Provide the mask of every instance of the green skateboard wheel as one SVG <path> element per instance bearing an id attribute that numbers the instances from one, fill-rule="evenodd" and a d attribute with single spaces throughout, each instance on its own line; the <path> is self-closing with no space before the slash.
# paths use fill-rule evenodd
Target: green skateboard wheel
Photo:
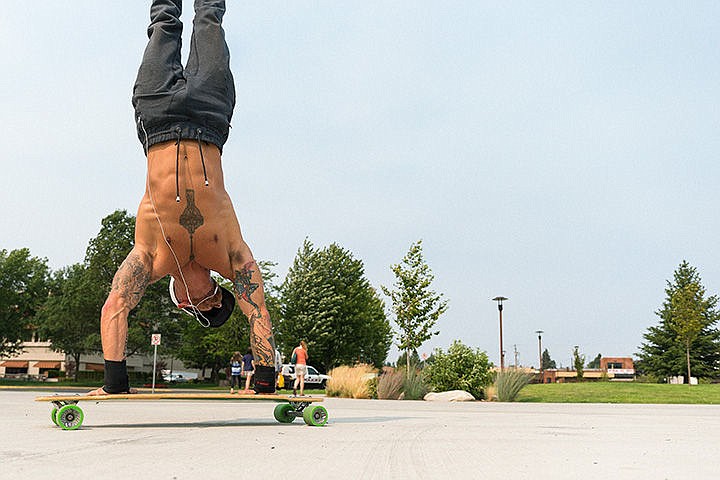
<path id="1" fill-rule="evenodd" d="M 315 405 L 309 407 L 304 410 L 303 414 L 303 418 L 306 424 L 312 426 L 322 426 L 326 424 L 328 420 L 328 413 L 324 406 L 319 405 Z"/>
<path id="2" fill-rule="evenodd" d="M 56 416 L 58 425 L 64 430 L 74 430 L 79 428 L 83 421 L 84 417 L 82 410 L 77 405 L 65 405 L 59 409 Z"/>
<path id="3" fill-rule="evenodd" d="M 296 417 L 290 414 L 294 409 L 293 409 L 292 405 L 286 403 L 284 404 L 280 404 L 275 407 L 274 412 L 274 416 L 277 421 L 281 423 L 292 423 Z"/>
<path id="4" fill-rule="evenodd" d="M 57 417 L 58 409 L 55 407 L 53 407 L 51 413 L 51 419 L 53 423 L 55 426 L 59 426 L 57 419 Z"/>

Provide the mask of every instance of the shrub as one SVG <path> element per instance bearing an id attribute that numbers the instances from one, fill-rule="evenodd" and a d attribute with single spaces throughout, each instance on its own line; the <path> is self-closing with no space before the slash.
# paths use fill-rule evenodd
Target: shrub
<path id="1" fill-rule="evenodd" d="M 510 402 L 514 401 L 518 394 L 531 380 L 531 374 L 517 369 L 511 369 L 499 372 L 498 373 L 495 381 L 495 385 L 498 400 L 504 402 Z"/>
<path id="2" fill-rule="evenodd" d="M 333 397 L 338 397 L 362 399 L 371 398 L 371 391 L 369 383 L 375 376 L 376 371 L 372 366 L 365 364 L 360 364 L 353 366 L 343 366 L 337 367 L 329 372 L 331 379 L 327 381 L 326 390 L 326 395 Z"/>
<path id="3" fill-rule="evenodd" d="M 378 378 L 377 391 L 377 395 L 379 399 L 386 399 L 397 400 L 403 389 L 404 376 L 405 378 L 404 372 L 397 370 L 383 374 L 383 375 Z"/>
<path id="4" fill-rule="evenodd" d="M 477 349 L 473 350 L 456 339 L 445 354 L 440 348 L 435 351 L 432 363 L 426 367 L 428 385 L 435 391 L 465 390 L 478 399 L 484 398 L 484 388 L 491 383 L 490 363 L 486 353 Z"/>
<path id="5" fill-rule="evenodd" d="M 376 376 L 372 376 L 374 377 L 369 380 L 368 381 L 368 387 L 370 398 L 375 399 L 379 398 L 378 397 L 378 377 Z"/>
<path id="6" fill-rule="evenodd" d="M 412 367 L 408 376 L 405 371 L 401 372 L 403 376 L 403 400 L 418 400 L 423 399 L 428 392 L 428 389 L 423 372 Z"/>

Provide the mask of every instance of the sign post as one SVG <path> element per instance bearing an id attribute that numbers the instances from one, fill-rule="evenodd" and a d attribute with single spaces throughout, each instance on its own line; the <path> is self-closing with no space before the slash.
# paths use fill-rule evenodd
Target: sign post
<path id="1" fill-rule="evenodd" d="M 153 374 L 152 387 L 152 393 L 155 393 L 156 376 L 157 352 L 157 347 L 161 342 L 161 334 L 157 333 L 151 334 L 151 345 L 154 346 Z"/>

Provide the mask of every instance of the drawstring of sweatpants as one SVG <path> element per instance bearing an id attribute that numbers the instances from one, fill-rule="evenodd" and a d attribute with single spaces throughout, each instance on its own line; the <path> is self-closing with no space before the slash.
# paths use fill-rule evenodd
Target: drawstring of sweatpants
<path id="1" fill-rule="evenodd" d="M 197 141 L 199 149 L 204 176 L 205 186 L 208 186 L 209 184 L 207 176 L 203 153 L 202 148 L 201 142 L 200 135 L 203 132 L 199 128 L 196 130 L 197 134 Z"/>
<path id="2" fill-rule="evenodd" d="M 176 126 L 175 133 L 177 134 L 176 147 L 176 169 L 175 173 L 176 187 L 176 202 L 180 203 L 179 186 L 179 157 L 181 137 L 181 129 Z M 203 171 L 205 187 L 210 185 L 208 180 L 202 147 L 202 143 L 200 137 L 202 130 L 198 128 L 196 131 L 196 135 Z M 141 117 L 138 117 L 137 121 L 139 126 L 142 128 L 145 138 L 144 147 L 145 154 L 148 155 L 149 151 L 149 142 L 148 135 Z"/>
<path id="3" fill-rule="evenodd" d="M 176 202 L 180 203 L 179 186 L 179 156 L 181 136 L 181 131 L 178 126 L 176 129 L 177 136 L 176 147 L 176 170 L 175 174 L 176 186 Z"/>

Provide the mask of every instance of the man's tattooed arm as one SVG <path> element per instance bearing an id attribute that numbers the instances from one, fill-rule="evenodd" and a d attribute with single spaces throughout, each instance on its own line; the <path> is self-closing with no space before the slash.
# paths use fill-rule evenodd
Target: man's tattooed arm
<path id="1" fill-rule="evenodd" d="M 275 345 L 270 316 L 265 306 L 261 275 L 256 263 L 252 261 L 244 265 L 241 270 L 235 270 L 234 288 L 242 311 L 248 318 L 250 326 L 250 343 L 256 362 L 260 365 L 273 365 L 275 356 Z"/>
<path id="2" fill-rule="evenodd" d="M 138 304 L 144 293 L 150 281 L 151 272 L 147 264 L 143 262 L 141 254 L 132 251 L 122 263 L 115 275 L 112 282 L 111 293 L 116 293 L 124 302 L 128 310 L 132 309 Z"/>

